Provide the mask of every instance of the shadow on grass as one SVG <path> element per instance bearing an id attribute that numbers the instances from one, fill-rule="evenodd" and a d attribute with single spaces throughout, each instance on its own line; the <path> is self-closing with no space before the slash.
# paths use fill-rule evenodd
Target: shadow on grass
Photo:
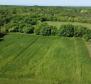
<path id="1" fill-rule="evenodd" d="M 0 37 L 0 41 L 3 41 L 5 39 L 1 38 Z"/>

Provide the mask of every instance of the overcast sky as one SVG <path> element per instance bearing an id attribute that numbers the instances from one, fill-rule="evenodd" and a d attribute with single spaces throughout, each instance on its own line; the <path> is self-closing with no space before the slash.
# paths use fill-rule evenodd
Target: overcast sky
<path id="1" fill-rule="evenodd" d="M 91 0 L 0 0 L 0 4 L 3 5 L 31 5 L 29 6 L 34 5 L 42 5 L 43 7 L 43 5 L 47 6 L 45 5 L 50 6 L 91 6 Z"/>

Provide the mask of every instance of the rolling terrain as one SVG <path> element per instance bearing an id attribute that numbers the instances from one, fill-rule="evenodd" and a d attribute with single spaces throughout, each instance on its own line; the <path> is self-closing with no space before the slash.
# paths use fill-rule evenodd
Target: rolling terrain
<path id="1" fill-rule="evenodd" d="M 55 36 L 41 36 L 16 33 L 9 33 L 9 34 L 5 36 L 4 40 L 0 42 L 0 84 L 91 84 L 91 60 L 88 48 L 87 47 L 86 43 L 83 39 L 79 38 L 70 38 Z"/>

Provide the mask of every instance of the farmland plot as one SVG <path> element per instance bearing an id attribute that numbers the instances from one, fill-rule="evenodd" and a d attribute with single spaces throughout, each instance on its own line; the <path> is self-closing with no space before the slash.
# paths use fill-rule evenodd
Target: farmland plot
<path id="1" fill-rule="evenodd" d="M 0 84 L 91 84 L 91 59 L 89 55 L 89 53 L 84 40 L 79 38 L 66 38 L 55 36 L 49 36 L 51 37 L 45 36 L 36 36 L 32 35 L 20 34 L 16 33 L 15 35 L 14 33 L 6 36 L 5 35 L 5 40 L 1 41 L 0 44 Z"/>

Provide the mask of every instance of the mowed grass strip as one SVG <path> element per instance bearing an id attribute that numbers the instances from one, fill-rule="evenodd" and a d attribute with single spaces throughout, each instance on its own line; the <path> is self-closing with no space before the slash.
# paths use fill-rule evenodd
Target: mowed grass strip
<path id="1" fill-rule="evenodd" d="M 58 22 L 52 21 L 48 21 L 46 22 L 50 25 L 57 26 L 55 27 L 60 28 L 60 26 L 64 24 L 68 24 L 79 25 L 86 27 L 90 29 L 91 29 L 91 24 L 90 23 L 86 23 L 74 22 Z"/>
<path id="2" fill-rule="evenodd" d="M 6 79 L 7 84 L 12 82 L 12 81 L 16 82 L 11 84 L 16 84 L 17 81 L 17 84 L 31 84 L 29 83 L 36 84 L 75 84 L 90 84 L 91 82 L 91 59 L 90 57 L 84 40 L 79 38 L 67 38 L 55 36 L 49 36 L 51 37 L 45 36 L 39 36 L 20 34 L 10 34 L 5 37 L 5 41 L 0 43 L 1 44 L 3 45 L 0 51 L 0 73 L 1 82 L 2 84 L 6 83 L 3 81 Z M 14 44 L 13 41 L 8 45 L 9 42 L 6 41 L 12 40 L 14 39 Z M 10 54 L 3 53 L 2 50 L 6 50 L 4 51 Z M 3 54 L 5 56 L 5 60 L 3 56 Z M 9 46 L 4 46 L 4 44 Z M 9 80 L 12 79 L 11 81 Z M 15 35 L 15 39 L 14 37 Z M 11 58 L 13 59 L 10 59 Z"/>

